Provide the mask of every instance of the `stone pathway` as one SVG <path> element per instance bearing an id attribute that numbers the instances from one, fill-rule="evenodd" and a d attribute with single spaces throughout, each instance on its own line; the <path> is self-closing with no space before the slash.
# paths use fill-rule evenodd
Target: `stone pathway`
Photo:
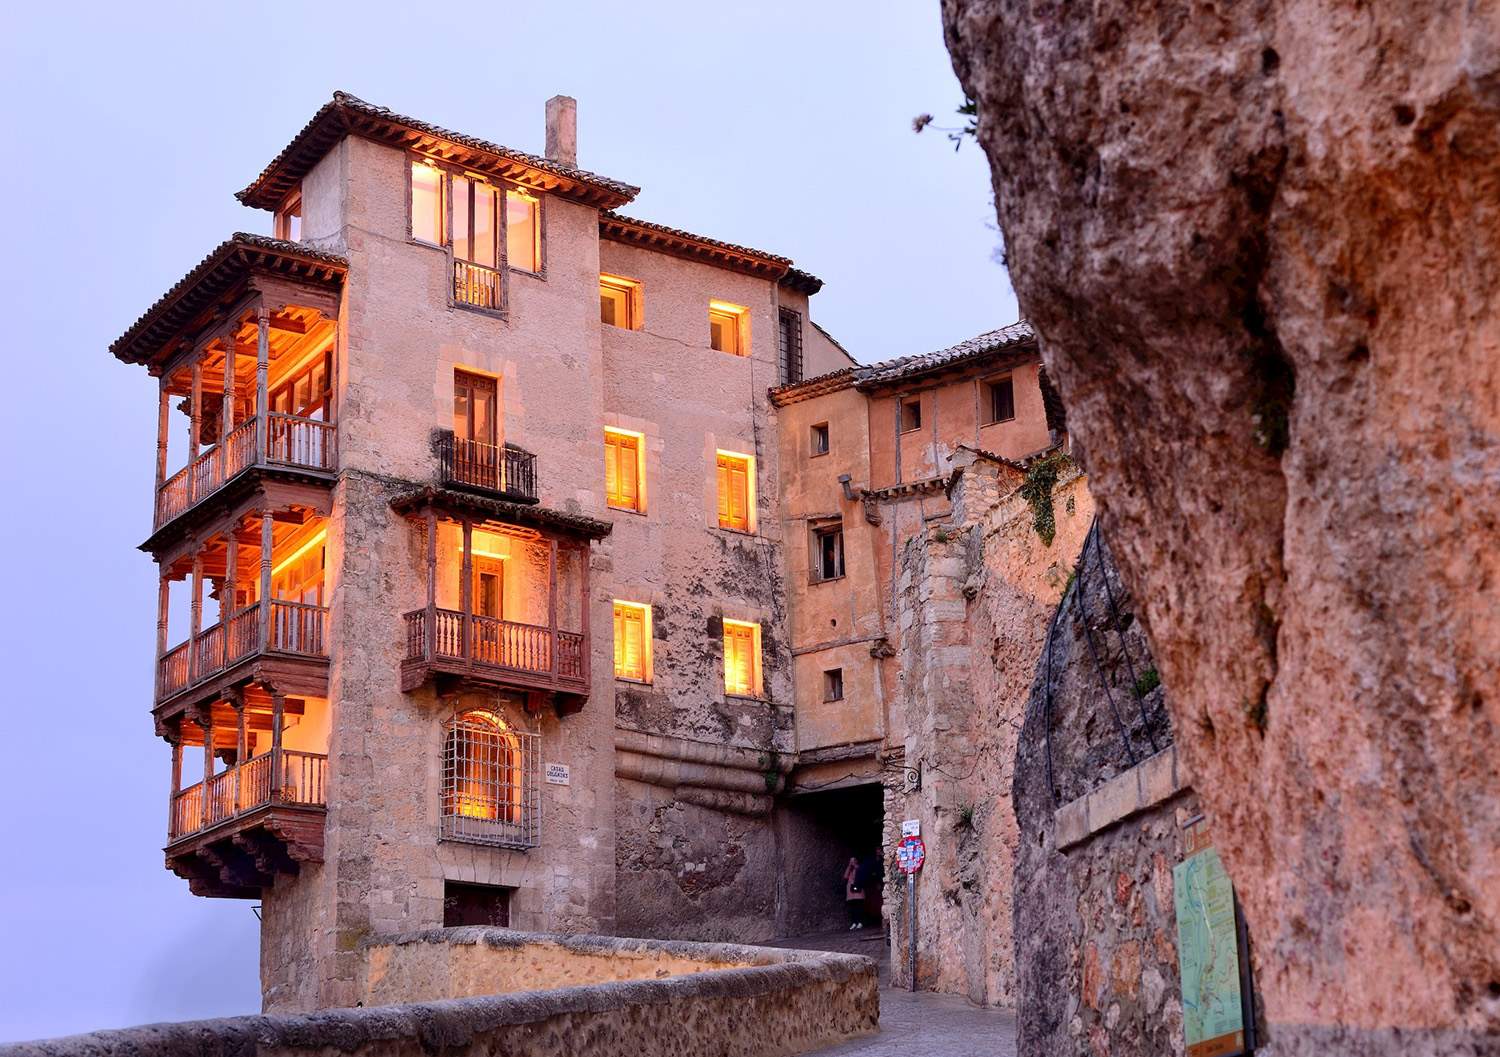
<path id="1" fill-rule="evenodd" d="M 890 989 L 889 984 L 888 947 L 879 931 L 862 930 L 855 932 L 834 932 L 773 940 L 767 945 L 810 950 L 830 950 L 876 957 L 880 964 L 881 1030 L 876 1034 L 811 1053 L 811 1057 L 1016 1057 L 1016 1021 L 1011 1013 L 977 1007 L 960 997 Z"/>

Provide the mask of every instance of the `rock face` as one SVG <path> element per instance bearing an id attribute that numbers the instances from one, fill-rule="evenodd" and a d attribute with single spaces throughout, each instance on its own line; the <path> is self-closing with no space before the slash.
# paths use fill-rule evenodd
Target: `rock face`
<path id="1" fill-rule="evenodd" d="M 1066 6 L 1016 0 L 943 0 L 945 32 L 959 78 L 978 103 L 980 143 L 989 155 L 1013 281 L 1064 398 L 1116 555 L 1137 598 L 1171 700 L 1180 748 L 1246 909 L 1272 1053 L 1479 1053 L 1500 1034 L 1500 546 L 1500 335 L 1495 254 L 1500 228 L 1500 11 L 1493 2 L 1404 5 L 1275 0 L 1193 6 L 1113 0 Z"/>

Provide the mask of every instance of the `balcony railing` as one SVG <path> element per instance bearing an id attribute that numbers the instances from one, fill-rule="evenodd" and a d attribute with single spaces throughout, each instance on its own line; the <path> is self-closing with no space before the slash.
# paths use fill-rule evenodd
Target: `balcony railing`
<path id="1" fill-rule="evenodd" d="M 271 599 L 267 608 L 267 642 L 262 650 L 260 627 L 263 606 L 256 602 L 230 615 L 227 637 L 221 622 L 202 630 L 191 642 L 185 642 L 169 650 L 159 658 L 157 670 L 157 700 L 163 700 L 191 686 L 207 680 L 257 652 L 270 652 L 312 657 L 326 657 L 326 607 L 277 599 Z"/>
<path id="2" fill-rule="evenodd" d="M 248 467 L 262 465 L 327 472 L 333 472 L 336 467 L 336 428 L 333 423 L 283 414 L 270 414 L 266 417 L 264 455 L 258 453 L 258 419 L 252 418 L 238 425 L 222 443 L 201 454 L 189 465 L 166 480 L 158 491 L 153 527 L 159 528 L 217 490 Z"/>
<path id="3" fill-rule="evenodd" d="M 503 306 L 503 292 L 502 273 L 496 269 L 456 258 L 453 263 L 454 289 L 454 299 L 457 303 L 499 311 Z"/>
<path id="4" fill-rule="evenodd" d="M 535 454 L 513 445 L 500 446 L 456 437 L 452 431 L 441 431 L 438 443 L 441 479 L 445 485 L 495 493 L 518 502 L 533 503 L 537 501 Z"/>
<path id="5" fill-rule="evenodd" d="M 326 755 L 286 749 L 268 751 L 183 790 L 173 797 L 169 837 L 172 842 L 214 827 L 262 807 L 279 804 L 302 806 L 326 806 Z"/>
<path id="6" fill-rule="evenodd" d="M 586 687 L 588 677 L 585 635 L 547 627 L 476 615 L 469 616 L 469 653 L 465 653 L 465 621 L 462 612 L 439 608 L 404 613 L 407 663 L 439 663 L 448 669 L 457 665 L 501 673 L 507 672 L 542 678 L 525 680 L 528 684 L 549 683 L 578 688 Z"/>

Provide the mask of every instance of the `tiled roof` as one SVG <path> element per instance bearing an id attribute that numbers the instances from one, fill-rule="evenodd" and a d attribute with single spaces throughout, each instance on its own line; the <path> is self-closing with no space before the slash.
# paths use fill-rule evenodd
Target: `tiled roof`
<path id="1" fill-rule="evenodd" d="M 166 344 L 187 323 L 252 270 L 289 276 L 327 286 L 339 285 L 349 266 L 344 258 L 303 244 L 239 231 L 218 246 L 161 297 L 109 347 L 112 354 L 125 362 L 146 364 L 163 358 Z"/>
<path id="2" fill-rule="evenodd" d="M 660 224 L 626 216 L 611 211 L 600 214 L 600 234 L 603 239 L 639 246 L 757 276 L 782 281 L 792 274 L 792 261 L 788 258 L 757 249 L 731 243 Z M 797 272 L 800 281 L 809 281 L 821 286 L 821 281 L 805 272 Z"/>
<path id="3" fill-rule="evenodd" d="M 780 284 L 810 296 L 819 292 L 824 284 L 823 280 L 812 274 L 792 266 L 780 280 Z"/>
<path id="4" fill-rule="evenodd" d="M 235 196 L 246 206 L 275 210 L 306 173 L 345 136 L 353 134 L 401 148 L 409 148 L 601 208 L 612 208 L 630 201 L 640 192 L 638 187 L 400 114 L 339 91 L 317 113 L 251 184 Z"/>
<path id="5" fill-rule="evenodd" d="M 399 512 L 414 512 L 428 506 L 490 517 L 500 522 L 560 531 L 591 539 L 600 539 L 610 534 L 613 527 L 612 523 L 583 515 L 442 488 L 429 486 L 398 494 L 391 501 L 390 506 Z"/>
<path id="6" fill-rule="evenodd" d="M 779 406 L 848 387 L 871 388 L 902 382 L 983 358 L 1005 350 L 1016 349 L 1035 343 L 1035 335 L 1028 321 L 1021 320 L 1007 326 L 983 333 L 942 350 L 896 358 L 871 365 L 850 367 L 795 383 L 778 386 L 770 390 L 772 401 Z"/>

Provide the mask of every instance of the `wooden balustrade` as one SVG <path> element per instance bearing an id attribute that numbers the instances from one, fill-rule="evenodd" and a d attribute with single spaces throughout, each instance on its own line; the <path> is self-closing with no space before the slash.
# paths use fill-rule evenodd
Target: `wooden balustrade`
<path id="1" fill-rule="evenodd" d="M 455 259 L 453 263 L 454 299 L 457 303 L 499 311 L 503 306 L 503 286 L 502 275 L 499 270 L 467 261 Z"/>
<path id="2" fill-rule="evenodd" d="M 273 758 L 278 750 L 268 751 L 182 790 L 173 798 L 169 839 L 176 841 L 269 805 L 326 806 L 327 755 L 281 748 L 280 753 L 281 787 L 272 789 Z"/>
<path id="3" fill-rule="evenodd" d="M 410 663 L 454 662 L 478 669 L 490 669 L 552 677 L 567 683 L 581 683 L 587 680 L 586 654 L 587 641 L 584 635 L 531 624 L 478 615 L 469 617 L 470 653 L 466 659 L 464 649 L 464 618 L 461 612 L 442 608 L 414 610 L 403 614 L 407 648 L 405 662 Z M 432 649 L 428 648 L 429 627 L 433 629 Z"/>
<path id="4" fill-rule="evenodd" d="M 254 465 L 285 467 L 329 473 L 336 469 L 336 425 L 320 420 L 277 413 L 266 415 L 265 451 L 257 452 L 257 420 L 253 418 L 239 424 L 221 444 L 201 454 L 188 466 L 166 480 L 158 491 L 155 510 L 154 527 L 159 528 L 213 493 L 241 472 Z"/>
<path id="5" fill-rule="evenodd" d="M 260 603 L 254 603 L 231 615 L 226 640 L 225 625 L 221 622 L 201 631 L 193 642 L 184 642 L 163 654 L 158 660 L 157 699 L 162 700 L 211 677 L 240 661 L 260 652 Z M 327 607 L 272 598 L 269 603 L 267 651 L 319 658 L 327 656 L 326 638 Z"/>

